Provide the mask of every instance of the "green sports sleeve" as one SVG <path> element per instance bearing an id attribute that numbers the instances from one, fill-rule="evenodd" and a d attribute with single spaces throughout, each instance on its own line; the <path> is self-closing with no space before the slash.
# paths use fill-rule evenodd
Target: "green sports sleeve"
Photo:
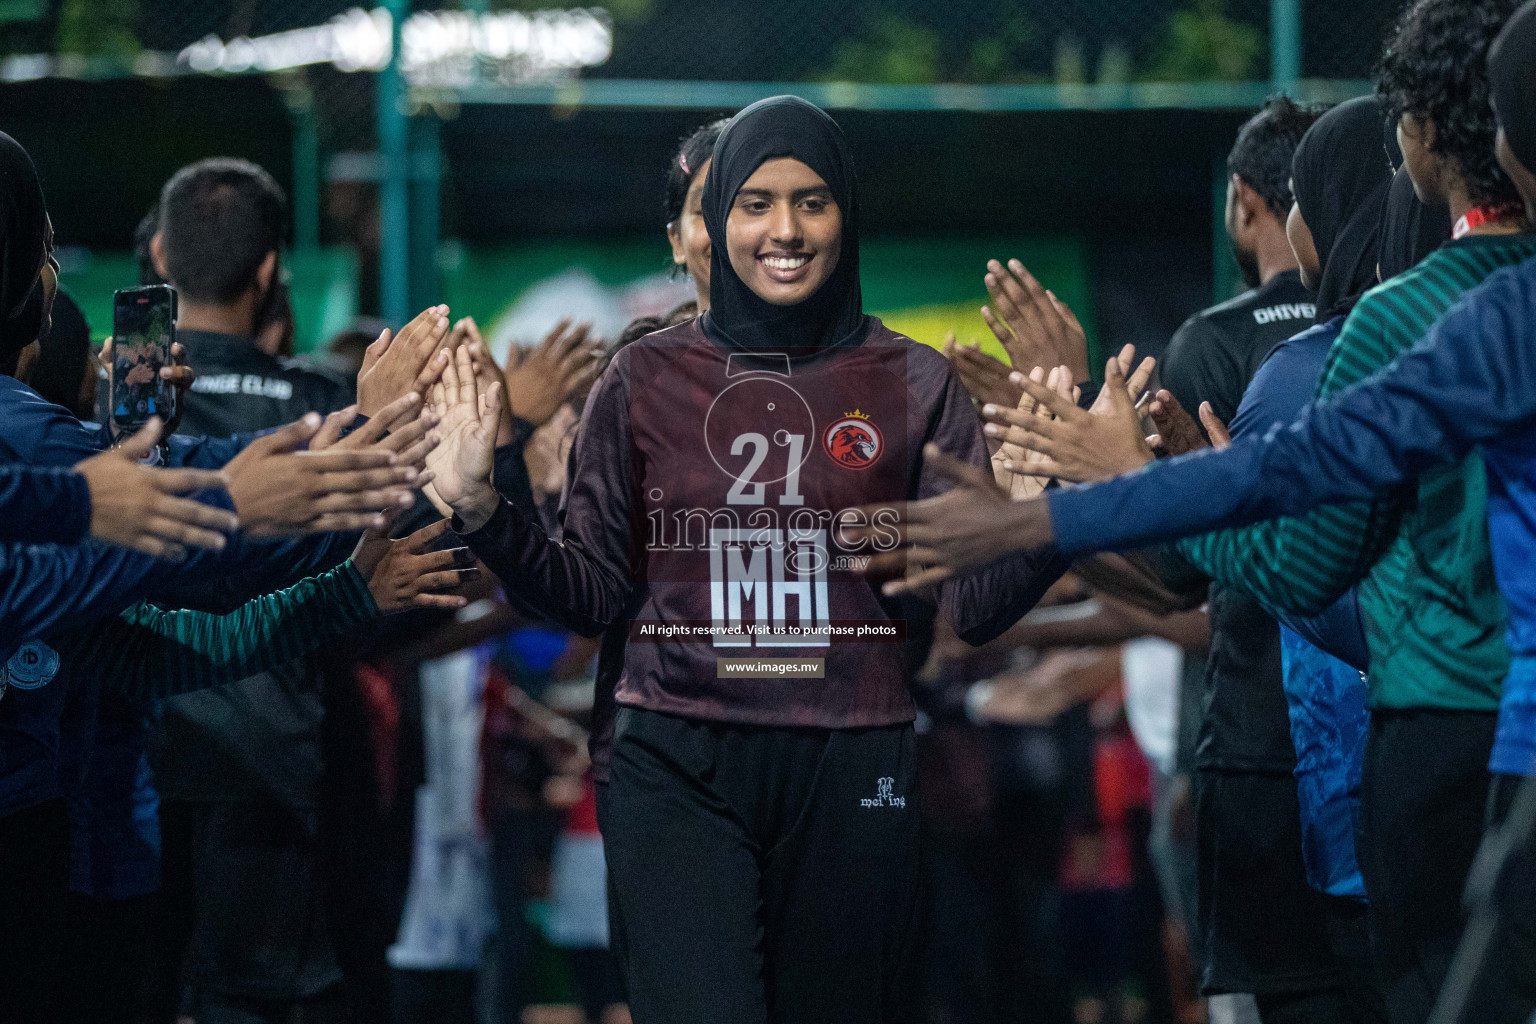
<path id="1" fill-rule="evenodd" d="M 367 585 L 350 560 L 333 570 L 252 600 L 224 616 L 189 610 L 165 610 L 143 601 L 111 619 L 76 634 L 76 648 L 84 670 L 99 672 L 104 685 L 139 699 L 157 699 L 245 678 L 314 651 L 380 614 Z"/>
<path id="2" fill-rule="evenodd" d="M 1392 490 L 1367 501 L 1320 506 L 1302 516 L 1273 519 L 1246 527 L 1204 534 L 1177 542 L 1177 551 L 1206 574 L 1248 594 L 1272 613 L 1309 616 L 1323 612 L 1367 573 L 1395 536 L 1402 511 L 1401 490 Z M 1385 299 L 1379 294 L 1361 301 L 1329 351 L 1316 397 L 1322 401 L 1387 365 L 1402 346 L 1393 344 L 1389 322 L 1378 307 Z"/>

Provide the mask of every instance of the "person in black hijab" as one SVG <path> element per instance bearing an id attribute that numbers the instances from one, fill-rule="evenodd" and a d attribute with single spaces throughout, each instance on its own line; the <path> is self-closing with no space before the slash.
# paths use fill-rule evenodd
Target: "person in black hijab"
<path id="1" fill-rule="evenodd" d="M 859 214 L 855 171 L 845 137 L 835 122 L 823 111 L 798 97 L 783 96 L 758 101 L 737 114 L 717 140 L 704 193 L 704 218 L 712 243 L 710 292 L 711 307 L 703 323 L 708 336 L 738 348 L 777 351 L 817 349 L 862 342 L 869 325 L 863 311 L 859 274 Z M 820 259 L 833 263 L 820 287 L 808 298 L 796 305 L 777 305 L 754 292 L 734 266 L 727 240 L 727 224 L 744 185 L 767 161 L 791 156 L 820 177 L 841 217 L 840 244 L 832 251 L 811 252 L 811 264 Z M 817 269 L 808 263 L 805 273 Z"/>
<path id="2" fill-rule="evenodd" d="M 65 408 L 84 422 L 96 419 L 98 368 L 90 343 L 90 330 L 82 310 L 69 293 L 60 290 L 53 305 L 50 328 L 42 338 L 39 354 L 26 382 L 47 401 Z"/>
<path id="3" fill-rule="evenodd" d="M 1400 166 L 1393 179 L 1382 215 L 1381 237 L 1378 257 L 1377 280 L 1384 282 L 1412 268 L 1451 237 L 1452 227 L 1448 206 L 1440 204 L 1428 206 L 1418 198 L 1406 166 Z"/>
<path id="4" fill-rule="evenodd" d="M 1493 103 L 1499 124 L 1500 146 L 1507 149 L 1520 166 L 1514 170 L 1530 176 L 1536 169 L 1536 78 L 1527 70 L 1536 60 L 1536 6 L 1528 2 L 1512 16 L 1491 48 L 1488 57 Z M 1500 163 L 1509 172 L 1509 162 L 1501 157 Z"/>
<path id="5" fill-rule="evenodd" d="M 916 629 L 864 568 L 896 539 L 863 535 L 891 502 L 948 491 L 956 474 L 991 480 L 985 437 L 971 402 L 946 359 L 863 314 L 859 285 L 857 186 L 846 140 L 828 116 L 805 101 L 784 96 L 749 106 L 730 121 L 713 149 L 703 205 L 712 247 L 709 314 L 639 338 L 619 351 L 593 389 L 573 451 L 560 541 L 490 488 L 497 391 L 480 411 L 474 385 L 442 389 L 454 424 L 479 417 L 480 427 L 444 430 L 433 486 L 461 534 L 500 579 L 509 600 L 590 637 L 629 620 L 608 764 L 593 762 L 608 871 L 613 940 L 636 1024 L 883 1024 L 903 1017 L 919 882 L 914 707 L 903 640 Z M 923 592 L 968 643 L 985 643 L 1016 621 L 1066 568 L 1053 554 L 1007 561 L 962 582 L 937 581 Z M 928 443 L 956 453 L 963 465 L 928 460 Z"/>
<path id="6" fill-rule="evenodd" d="M 0 131 L 0 373 L 15 375 L 26 351 L 45 332 L 57 283 L 57 268 L 52 255 L 52 233 L 37 172 L 29 155 L 12 137 Z"/>
<path id="7" fill-rule="evenodd" d="M 1382 216 L 1394 169 L 1381 145 L 1385 117 L 1380 101 L 1374 96 L 1352 99 L 1333 108 L 1316 121 L 1298 145 L 1292 161 L 1292 185 L 1295 202 L 1287 232 L 1295 232 L 1298 217 L 1310 235 L 1315 259 L 1301 261 L 1304 281 L 1316 291 L 1317 320 L 1320 324 L 1349 310 L 1360 295 L 1376 283 L 1376 263 Z M 1316 281 L 1308 279 L 1313 271 L 1321 271 Z"/>

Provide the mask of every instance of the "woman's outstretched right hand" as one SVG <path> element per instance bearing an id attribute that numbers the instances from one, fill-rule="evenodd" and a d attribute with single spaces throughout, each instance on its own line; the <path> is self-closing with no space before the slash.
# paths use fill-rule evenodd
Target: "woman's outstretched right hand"
<path id="1" fill-rule="evenodd" d="M 488 521 L 501 501 L 491 483 L 495 444 L 502 400 L 502 384 L 493 381 L 482 394 L 466 347 L 460 346 L 444 368 L 441 379 L 431 388 L 430 401 L 439 418 L 438 431 L 442 442 L 428 457 L 427 465 L 433 479 L 424 491 L 443 515 L 458 514 L 464 532 L 474 531 Z"/>
<path id="2" fill-rule="evenodd" d="M 189 547 L 221 550 L 227 542 L 224 534 L 235 530 L 239 522 L 233 513 L 180 496 L 201 489 L 225 489 L 230 481 L 223 472 L 194 469 L 154 469 L 138 464 L 160 440 L 161 420 L 153 417 L 143 428 L 114 449 L 79 462 L 74 469 L 85 479 L 91 495 L 91 536 L 167 560 L 181 561 Z"/>

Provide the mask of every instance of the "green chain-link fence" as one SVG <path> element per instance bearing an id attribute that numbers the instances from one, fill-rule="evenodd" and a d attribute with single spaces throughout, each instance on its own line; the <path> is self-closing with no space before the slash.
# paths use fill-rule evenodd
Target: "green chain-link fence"
<path id="1" fill-rule="evenodd" d="M 1252 107 L 1277 88 L 1329 100 L 1362 91 L 1399 0 L 906 0 L 609 0 L 601 6 L 554 8 L 550 0 L 323 0 L 0 0 L 0 83 L 50 79 L 144 79 L 174 90 L 190 79 L 226 77 L 262 81 L 288 113 L 296 250 L 312 253 L 322 240 L 361 252 L 363 303 L 395 321 L 436 291 L 439 197 L 456 172 L 438 142 L 439 127 L 472 104 L 547 108 L 556 116 L 584 108 L 729 110 L 788 86 L 831 107 L 883 110 L 1013 110 Z M 230 103 L 250 101 L 244 85 Z"/>
<path id="2" fill-rule="evenodd" d="M 1273 18 L 1298 20 L 1301 77 L 1355 80 L 1366 76 L 1398 1 L 1270 0 L 843 0 L 837 3 L 746 0 L 617 0 L 556 15 L 546 1 L 448 0 L 408 5 L 416 12 L 450 15 L 421 34 L 420 44 L 443 51 L 457 45 L 449 36 L 475 34 L 455 13 L 485 19 L 490 42 L 481 39 L 479 68 L 451 60 L 453 69 L 505 74 L 539 72 L 539 62 L 489 59 L 498 46 L 528 52 L 529 37 L 581 36 L 574 24 L 588 16 L 610 28 L 611 50 L 601 62 L 583 73 L 596 78 L 725 81 L 842 81 L 895 84 L 965 83 L 974 85 L 1143 82 L 1267 81 L 1276 75 L 1270 59 Z M 368 50 L 367 32 L 356 28 L 369 4 L 335 0 L 8 0 L 0 5 L 0 40 L 8 53 L 66 53 L 130 59 L 145 51 L 172 55 L 205 38 L 259 39 L 340 20 L 354 55 Z"/>

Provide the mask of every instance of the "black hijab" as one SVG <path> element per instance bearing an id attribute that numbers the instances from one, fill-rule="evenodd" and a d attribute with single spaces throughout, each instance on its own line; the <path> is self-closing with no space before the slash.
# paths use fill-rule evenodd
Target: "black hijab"
<path id="1" fill-rule="evenodd" d="M 91 420 L 95 410 L 80 408 L 80 394 L 83 380 L 91 357 L 90 330 L 82 310 L 67 292 L 61 290 L 57 293 L 51 313 L 51 324 L 46 336 L 41 338 L 41 348 L 28 383 L 45 400 L 65 408 L 82 420 Z"/>
<path id="2" fill-rule="evenodd" d="M 0 132 L 0 304 L 0 356 L 12 355 L 36 339 L 42 330 L 43 310 L 40 274 L 46 246 L 47 218 L 42 191 L 35 167 L 26 151 L 9 135 Z"/>
<path id="3" fill-rule="evenodd" d="M 1523 5 L 1509 20 L 1490 48 L 1487 59 L 1495 109 L 1511 153 L 1529 170 L 1536 174 L 1536 0 Z"/>
<path id="4" fill-rule="evenodd" d="M 1373 96 L 1352 99 L 1330 109 L 1309 128 L 1295 150 L 1292 167 L 1293 192 L 1303 220 L 1312 234 L 1321 269 L 1316 301 L 1319 323 L 1349 310 L 1362 293 L 1375 284 L 1381 221 L 1394 169 L 1382 147 L 1384 114 L 1380 102 Z"/>
<path id="5" fill-rule="evenodd" d="M 1442 205 L 1430 207 L 1419 201 L 1405 165 L 1398 170 L 1392 182 L 1383 214 L 1379 260 L 1380 281 L 1386 281 L 1412 268 L 1451 237 L 1452 227 L 1448 207 Z"/>
<path id="6" fill-rule="evenodd" d="M 840 128 L 824 111 L 799 97 L 781 96 L 758 101 L 739 112 L 730 121 L 715 144 L 703 198 L 704 221 L 712 244 L 710 292 L 711 307 L 703 319 L 704 330 L 714 339 L 741 349 L 781 351 L 816 349 L 860 342 L 867 329 L 860 290 L 858 215 L 856 176 L 848 146 Z M 730 262 L 726 244 L 726 222 L 740 188 L 765 160 L 790 156 L 806 164 L 826 182 L 842 216 L 841 250 L 837 266 L 815 294 L 795 306 L 778 306 L 761 299 L 739 278 Z"/>

